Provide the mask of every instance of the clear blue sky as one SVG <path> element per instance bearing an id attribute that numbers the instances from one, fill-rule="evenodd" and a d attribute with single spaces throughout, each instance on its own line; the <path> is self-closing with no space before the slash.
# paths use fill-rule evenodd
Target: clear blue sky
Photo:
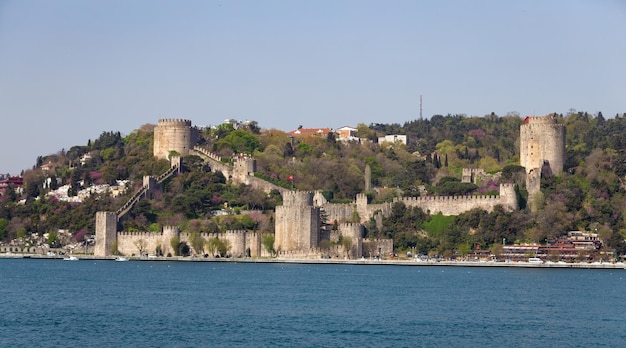
<path id="1" fill-rule="evenodd" d="M 262 128 L 294 129 L 298 126 L 335 128 L 362 123 L 401 123 L 419 118 L 419 94 L 423 95 L 423 115 L 457 113 L 482 116 L 491 112 L 501 115 L 511 112 L 541 115 L 552 112 L 567 113 L 571 108 L 611 117 L 626 110 L 626 2 L 617 0 L 593 1 L 321 1 L 87 1 L 0 0 L 0 172 L 15 173 L 33 166 L 37 156 L 51 154 L 98 137 L 102 131 L 121 131 L 124 135 L 146 123 L 156 123 L 159 118 L 189 118 L 197 125 L 215 125 L 227 118 L 257 121 Z"/>

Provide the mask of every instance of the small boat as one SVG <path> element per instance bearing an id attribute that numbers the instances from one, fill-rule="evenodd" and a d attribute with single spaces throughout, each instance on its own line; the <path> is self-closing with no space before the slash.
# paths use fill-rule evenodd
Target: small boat
<path id="1" fill-rule="evenodd" d="M 68 256 L 70 257 L 66 257 L 62 260 L 71 261 L 76 261 L 80 259 L 75 256 Z"/>
<path id="2" fill-rule="evenodd" d="M 543 262 L 540 258 L 536 257 L 530 257 L 528 260 L 529 263 L 534 264 L 543 264 Z"/>
<path id="3" fill-rule="evenodd" d="M 129 261 L 129 259 L 122 256 L 117 256 L 115 259 L 116 262 L 120 262 Z"/>

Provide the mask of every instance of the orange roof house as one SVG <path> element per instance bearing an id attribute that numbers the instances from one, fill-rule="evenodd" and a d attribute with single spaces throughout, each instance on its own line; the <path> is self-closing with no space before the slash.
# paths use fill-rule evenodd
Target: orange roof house
<path id="1" fill-rule="evenodd" d="M 287 132 L 287 134 L 292 136 L 295 137 L 316 136 L 325 137 L 328 135 L 326 134 L 333 132 L 333 130 L 329 128 L 299 128 L 293 131 Z"/>

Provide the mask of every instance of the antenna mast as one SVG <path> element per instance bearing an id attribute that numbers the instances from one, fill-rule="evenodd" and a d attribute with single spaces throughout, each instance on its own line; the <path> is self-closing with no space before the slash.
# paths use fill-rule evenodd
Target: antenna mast
<path id="1" fill-rule="evenodd" d="M 422 96 L 420 93 L 419 104 L 419 115 L 421 121 L 423 119 L 422 114 Z"/>

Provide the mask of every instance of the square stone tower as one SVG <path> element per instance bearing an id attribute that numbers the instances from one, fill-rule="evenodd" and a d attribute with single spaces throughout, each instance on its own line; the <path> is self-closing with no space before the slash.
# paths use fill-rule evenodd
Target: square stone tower
<path id="1" fill-rule="evenodd" d="M 117 215 L 113 212 L 108 212 L 100 211 L 96 213 L 96 227 L 95 236 L 96 242 L 94 252 L 94 256 L 100 256 L 98 257 L 109 256 L 112 254 L 112 249 L 113 243 L 117 241 Z"/>
<path id="2" fill-rule="evenodd" d="M 319 243 L 319 237 L 321 225 L 320 212 L 320 208 L 313 205 L 313 192 L 299 192 L 285 191 L 283 194 L 283 206 L 276 206 L 275 221 L 275 237 L 274 248 L 278 251 L 298 251 L 307 250 L 317 247 Z"/>

